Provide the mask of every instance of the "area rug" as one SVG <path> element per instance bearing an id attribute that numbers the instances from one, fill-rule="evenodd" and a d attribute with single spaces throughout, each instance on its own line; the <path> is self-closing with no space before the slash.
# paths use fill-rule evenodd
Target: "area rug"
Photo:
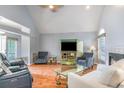
<path id="1" fill-rule="evenodd" d="M 58 86 L 56 83 L 56 73 L 54 71 L 55 69 L 60 68 L 60 65 L 56 64 L 55 65 L 43 64 L 40 64 L 36 65 L 31 65 L 30 64 L 29 69 L 33 77 L 33 82 L 32 87 L 35 88 L 63 88 L 66 86 L 64 85 L 59 86 L 61 85 Z"/>

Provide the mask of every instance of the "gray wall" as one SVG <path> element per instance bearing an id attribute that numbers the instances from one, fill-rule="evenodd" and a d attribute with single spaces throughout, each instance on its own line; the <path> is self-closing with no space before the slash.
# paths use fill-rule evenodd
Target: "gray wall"
<path id="1" fill-rule="evenodd" d="M 75 33 L 65 33 L 51 34 L 41 34 L 40 37 L 40 45 L 41 43 L 40 47 L 41 51 L 47 51 L 51 54 L 50 55 L 54 56 L 58 56 L 59 59 L 60 55 L 60 51 L 61 53 L 60 48 L 60 43 L 61 45 L 60 40 L 63 39 L 74 39 L 83 40 L 84 44 L 84 51 L 87 51 L 89 47 L 90 48 L 92 45 L 96 45 L 96 33 L 94 32 L 79 32 Z"/>
<path id="2" fill-rule="evenodd" d="M 0 6 L 0 16 L 2 16 L 14 21 L 25 26 L 26 26 L 31 29 L 31 39 L 30 40 L 31 46 L 30 50 L 31 48 L 31 56 L 32 58 L 32 53 L 37 52 L 39 49 L 39 45 L 40 47 L 39 42 L 39 33 L 35 27 L 35 24 L 33 24 L 32 18 L 29 13 L 29 11 L 28 11 L 26 6 L 22 6 L 8 5 L 4 5 Z"/>
<path id="3" fill-rule="evenodd" d="M 106 32 L 106 51 L 107 65 L 108 63 L 108 53 L 111 52 L 123 52 L 124 54 L 124 6 L 106 6 L 104 9 L 103 15 L 101 21 L 101 28 L 104 28 Z"/>

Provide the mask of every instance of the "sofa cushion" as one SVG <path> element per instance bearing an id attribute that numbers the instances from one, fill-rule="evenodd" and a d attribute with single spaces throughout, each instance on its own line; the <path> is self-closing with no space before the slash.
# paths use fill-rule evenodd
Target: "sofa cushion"
<path id="1" fill-rule="evenodd" d="M 100 71 L 96 71 L 98 70 L 94 71 L 93 71 L 82 76 L 81 79 L 88 80 L 98 80 L 102 72 Z"/>
<path id="2" fill-rule="evenodd" d="M 98 79 L 99 81 L 100 82 L 105 85 L 112 87 L 118 87 L 118 86 L 124 79 L 124 71 L 121 69 L 113 67 L 110 67 L 108 68 L 104 71 L 102 72 L 100 78 Z"/>
<path id="3" fill-rule="evenodd" d="M 111 67 L 104 64 L 98 64 L 97 67 L 97 71 L 104 71 L 108 68 Z"/>
<path id="4" fill-rule="evenodd" d="M 97 80 L 91 80 L 90 78 L 89 80 L 87 78 L 85 79 L 83 77 L 86 76 L 84 75 L 84 76 L 80 76 L 74 73 L 70 73 L 68 74 L 68 86 L 69 88 L 109 88 L 108 86 L 104 85 L 102 83 L 100 83 Z M 94 72 L 90 74 L 93 74 Z M 87 79 L 87 80 L 86 80 Z"/>
<path id="5" fill-rule="evenodd" d="M 124 70 L 124 59 L 122 59 L 120 60 L 110 66 L 114 67 L 119 68 Z"/>

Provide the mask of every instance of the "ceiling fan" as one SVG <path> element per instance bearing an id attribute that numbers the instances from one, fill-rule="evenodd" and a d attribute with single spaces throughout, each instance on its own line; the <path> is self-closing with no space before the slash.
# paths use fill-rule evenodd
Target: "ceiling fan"
<path id="1" fill-rule="evenodd" d="M 57 12 L 58 10 L 64 6 L 65 5 L 40 5 L 40 7 L 44 8 L 48 8 L 49 9 L 53 12 Z"/>

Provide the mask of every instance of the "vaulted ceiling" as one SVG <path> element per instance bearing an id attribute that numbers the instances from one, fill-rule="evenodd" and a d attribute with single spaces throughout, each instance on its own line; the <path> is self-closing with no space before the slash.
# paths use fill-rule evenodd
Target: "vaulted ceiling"
<path id="1" fill-rule="evenodd" d="M 101 17 L 104 6 L 92 6 L 88 7 L 83 5 L 66 5 L 62 7 L 56 12 L 51 12 L 49 8 L 45 8 L 38 6 L 27 6 L 36 26 L 41 33 L 61 33 L 78 32 L 91 32 L 98 31 Z"/>

